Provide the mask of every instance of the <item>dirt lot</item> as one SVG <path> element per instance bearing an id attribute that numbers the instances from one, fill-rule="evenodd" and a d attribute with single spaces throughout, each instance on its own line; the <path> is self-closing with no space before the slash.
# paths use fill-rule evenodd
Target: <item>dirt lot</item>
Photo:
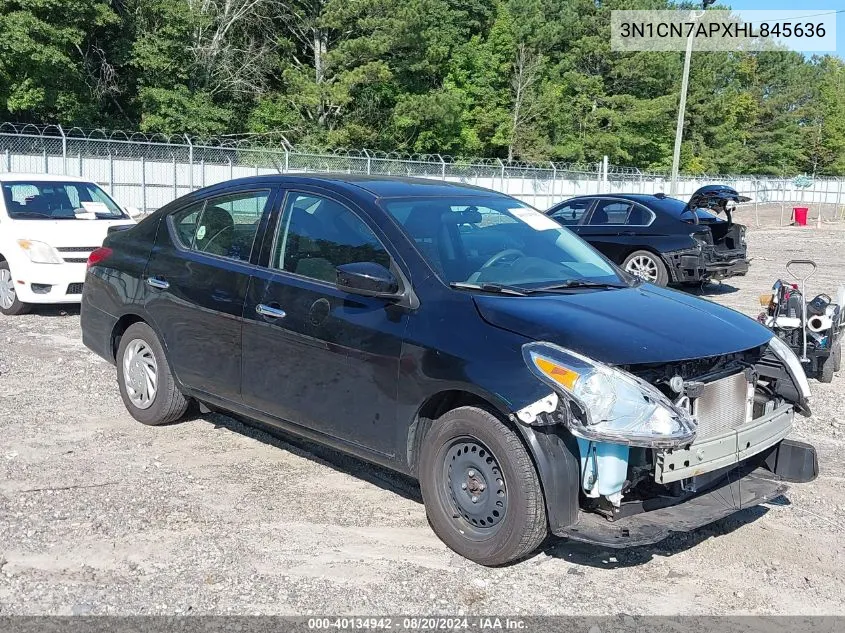
<path id="1" fill-rule="evenodd" d="M 387 472 L 318 447 L 267 434 L 220 415 L 207 415 L 165 428 L 147 428 L 133 421 L 120 402 L 113 369 L 81 345 L 78 308 L 41 310 L 25 317 L 0 320 L 0 614 L 180 614 L 184 613 L 299 614 L 495 613 L 500 614 L 731 614 L 736 613 L 845 614 L 845 428 L 845 377 L 839 375 L 830 386 L 812 381 L 814 417 L 799 420 L 794 436 L 817 446 L 823 474 L 812 484 L 796 485 L 772 504 L 742 512 L 690 535 L 680 535 L 653 547 L 613 551 L 551 540 L 540 554 L 508 568 L 486 570 L 451 553 L 429 529 L 415 484 Z M 748 277 L 710 288 L 706 297 L 753 315 L 758 312 L 757 295 L 768 288 L 790 257 L 815 257 L 823 266 L 811 288 L 833 292 L 839 279 L 845 280 L 845 231 L 833 229 L 764 228 L 748 237 L 754 261 Z"/>

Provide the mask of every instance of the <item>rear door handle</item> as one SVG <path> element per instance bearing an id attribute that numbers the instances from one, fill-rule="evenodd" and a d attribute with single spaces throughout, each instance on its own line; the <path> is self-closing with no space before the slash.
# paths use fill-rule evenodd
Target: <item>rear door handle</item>
<path id="1" fill-rule="evenodd" d="M 166 281 L 157 277 L 148 277 L 146 281 L 148 285 L 154 288 L 161 289 L 168 289 L 170 285 L 169 282 Z"/>
<path id="2" fill-rule="evenodd" d="M 623 231 L 621 234 L 621 235 L 626 236 L 635 236 L 637 232 L 633 231 Z"/>
<path id="3" fill-rule="evenodd" d="M 261 315 L 266 317 L 278 319 L 286 317 L 286 312 L 280 308 L 274 307 L 264 304 L 258 304 L 256 307 L 256 312 Z"/>

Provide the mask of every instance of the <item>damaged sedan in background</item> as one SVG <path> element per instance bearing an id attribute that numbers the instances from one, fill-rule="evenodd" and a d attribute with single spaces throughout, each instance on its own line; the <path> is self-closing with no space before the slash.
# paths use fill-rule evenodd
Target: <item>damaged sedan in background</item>
<path id="1" fill-rule="evenodd" d="M 726 307 L 647 283 L 617 267 L 565 227 L 518 200 L 483 189 L 424 180 L 343 175 L 254 177 L 215 185 L 176 200 L 128 230 L 111 233 L 90 258 L 81 311 L 84 344 L 116 366 L 120 392 L 130 414 L 145 425 L 160 425 L 182 418 L 192 400 L 204 411 L 219 409 L 269 424 L 418 478 L 431 528 L 456 552 L 483 565 L 501 565 L 532 553 L 549 533 L 611 546 L 653 543 L 676 531 L 687 531 L 782 494 L 786 482 L 807 482 L 818 474 L 815 448 L 788 438 L 795 412 L 809 416 L 809 385 L 796 354 L 761 324 Z"/>
<path id="2" fill-rule="evenodd" d="M 697 190 L 687 202 L 661 194 L 618 194 L 574 197 L 554 206 L 545 212 L 587 241 L 624 270 L 656 285 L 665 286 L 669 284 L 698 285 L 747 274 L 748 266 L 745 225 L 732 222 L 736 204 L 750 200 L 731 187 L 723 185 L 707 185 Z"/>

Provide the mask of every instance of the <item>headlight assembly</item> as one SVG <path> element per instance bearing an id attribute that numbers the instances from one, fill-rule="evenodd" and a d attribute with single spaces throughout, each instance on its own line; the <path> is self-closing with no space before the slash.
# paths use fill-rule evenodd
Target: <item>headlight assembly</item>
<path id="1" fill-rule="evenodd" d="M 696 422 L 688 412 L 676 406 L 657 389 L 631 374 L 614 368 L 553 344 L 544 342 L 534 342 L 523 345 L 523 356 L 530 370 L 541 380 L 550 386 L 571 405 L 572 415 L 566 417 L 566 423 L 574 435 L 585 439 L 637 446 L 664 448 L 681 446 L 691 443 L 696 433 Z"/>
<path id="2" fill-rule="evenodd" d="M 810 397 L 810 387 L 803 367 L 801 362 L 792 349 L 777 336 L 773 336 L 769 343 L 769 347 L 774 354 L 784 363 L 801 397 L 806 400 Z"/>
<path id="3" fill-rule="evenodd" d="M 54 248 L 48 244 L 38 241 L 21 239 L 16 241 L 21 249 L 25 251 L 30 260 L 34 263 L 51 264 L 59 264 L 63 263 L 62 258 Z"/>

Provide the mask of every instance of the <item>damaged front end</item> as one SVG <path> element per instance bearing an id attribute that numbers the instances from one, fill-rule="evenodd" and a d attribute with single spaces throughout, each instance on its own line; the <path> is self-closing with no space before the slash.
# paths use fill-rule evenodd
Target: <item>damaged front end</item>
<path id="1" fill-rule="evenodd" d="M 793 353 L 775 339 L 762 347 L 718 357 L 664 364 L 610 367 L 548 343 L 530 343 L 523 347 L 523 356 L 535 375 L 554 389 L 552 395 L 516 413 L 522 423 L 534 426 L 563 425 L 576 437 L 580 461 L 579 481 L 582 511 L 574 524 L 551 527 L 556 534 L 607 545 L 625 546 L 659 541 L 673 531 L 686 531 L 779 495 L 785 488 L 784 481 L 801 482 L 813 480 L 819 472 L 814 448 L 788 439 L 796 409 L 808 416 L 809 386 Z"/>

